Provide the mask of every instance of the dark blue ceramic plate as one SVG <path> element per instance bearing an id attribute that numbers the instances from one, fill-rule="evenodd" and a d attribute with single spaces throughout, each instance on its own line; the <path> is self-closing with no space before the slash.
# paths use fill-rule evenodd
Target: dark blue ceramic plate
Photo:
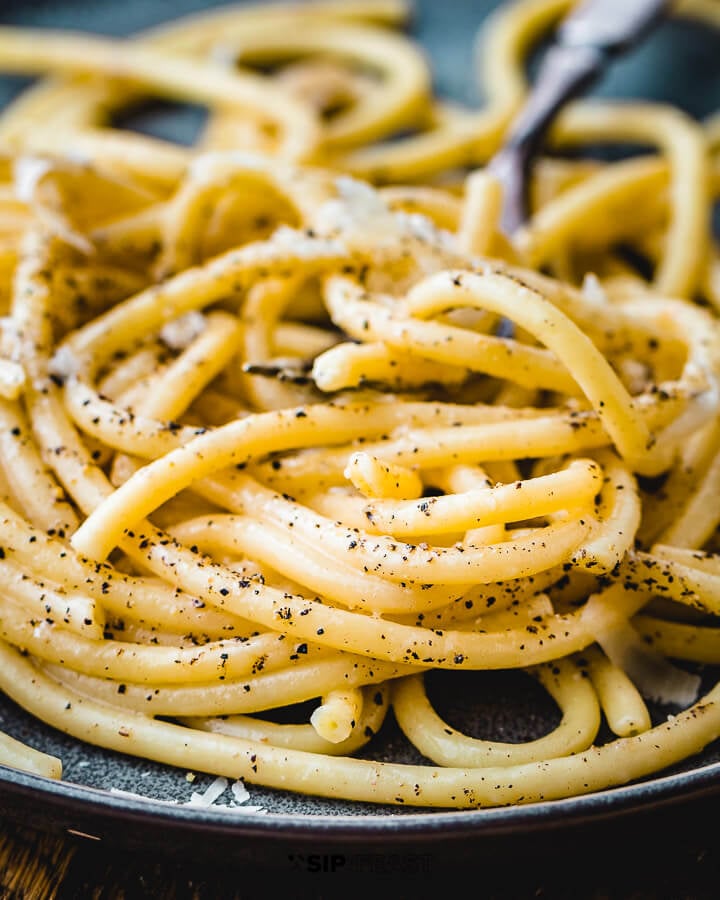
<path id="1" fill-rule="evenodd" d="M 701 821 L 702 804 L 712 801 L 720 791 L 720 741 L 674 770 L 630 786 L 567 800 L 480 811 L 425 811 L 336 802 L 250 786 L 251 804 L 264 808 L 262 813 L 220 811 L 156 803 L 113 792 L 119 790 L 162 800 L 184 801 L 212 780 L 202 775 L 191 786 L 185 772 L 83 745 L 43 725 L 0 695 L 0 729 L 64 760 L 64 778 L 60 784 L 0 767 L 0 813 L 34 826 L 57 828 L 124 845 L 162 848 L 241 861 L 330 866 L 333 852 L 351 853 L 358 867 L 365 858 L 357 853 L 417 853 L 420 867 L 426 852 L 441 847 L 446 855 L 462 853 L 479 860 L 482 854 L 552 846 L 586 840 L 595 829 L 628 827 L 635 843 L 644 834 L 656 839 L 669 828 L 676 836 L 683 831 L 681 809 L 687 823 Z M 631 57 L 617 62 L 596 92 L 604 95 L 659 99 L 673 103 L 701 118 L 720 108 L 720 35 L 683 21 L 665 24 Z M 484 673 L 468 676 L 464 702 L 442 694 L 442 677 L 435 686 L 440 707 L 448 721 L 476 736 L 523 740 L 539 736 L 557 722 L 558 711 L 550 701 L 534 694 L 534 683 L 517 673 Z M 208 5 L 201 0 L 0 0 L 0 23 L 68 27 L 117 34 L 129 33 Z M 480 99 L 473 82 L 473 34 L 497 0 L 447 0 L 443 3 L 419 0 L 414 32 L 426 48 L 434 67 L 438 93 L 474 104 Z M 131 126 L 183 142 L 191 140 L 203 117 L 200 110 L 158 107 Z M 376 757 L 417 763 L 418 757 L 391 722 L 368 752 Z M 9 78 L 0 81 L 0 105 L 6 102 L 28 82 Z M 516 723 L 529 721 L 522 708 L 533 707 L 532 731 L 520 733 Z M 663 825 L 665 812 L 672 812 L 671 826 Z"/>

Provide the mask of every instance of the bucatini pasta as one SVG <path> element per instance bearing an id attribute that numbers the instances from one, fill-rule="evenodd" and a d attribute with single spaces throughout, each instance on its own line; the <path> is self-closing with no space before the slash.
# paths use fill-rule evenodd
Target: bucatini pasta
<path id="1" fill-rule="evenodd" d="M 567 108 L 550 134 L 555 153 L 534 164 L 529 221 L 512 236 L 498 228 L 503 187 L 484 170 L 527 92 L 524 63 L 535 42 L 572 6 L 570 0 L 525 0 L 504 4 L 486 21 L 477 44 L 483 107 L 454 107 L 433 96 L 427 59 L 403 28 L 411 10 L 398 0 L 324 1 L 217 8 L 123 40 L 0 27 L 0 71 L 43 76 L 0 115 L 0 689 L 32 715 L 82 741 L 179 767 L 320 796 L 424 807 L 469 808 L 568 797 L 637 780 L 682 762 L 720 738 L 720 686 L 710 676 L 720 661 L 720 357 L 718 252 L 710 221 L 720 184 L 718 118 L 702 123 L 662 103 L 582 101 Z M 457 730 L 434 705 L 427 682 L 438 669 L 449 679 L 469 670 L 516 670 L 532 676 L 560 712 L 555 728 L 512 743 Z M 205 104 L 209 120 L 195 144 L 183 147 L 112 126 L 112 115 L 150 95 Z M 0 734 L 0 763 L 61 779 L 62 762 Z M 390 712 L 423 763 L 376 760 L 372 750 Z M 719 25 L 716 2 L 684 0 L 674 12 Z M 591 153 L 599 144 L 641 144 L 643 153 L 611 163 Z M 311 712 L 303 724 L 282 724 L 272 711 L 296 705 Z"/>

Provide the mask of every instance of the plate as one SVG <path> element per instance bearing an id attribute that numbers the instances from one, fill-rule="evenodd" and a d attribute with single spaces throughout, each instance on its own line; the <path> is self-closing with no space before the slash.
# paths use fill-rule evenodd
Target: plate
<path id="1" fill-rule="evenodd" d="M 609 835 L 622 850 L 624 834 L 632 838 L 633 854 L 646 845 L 658 850 L 664 840 L 670 840 L 674 851 L 703 832 L 707 819 L 704 813 L 720 797 L 720 740 L 699 755 L 657 776 L 626 786 L 568 799 L 500 808 L 460 811 L 423 810 L 337 801 L 248 785 L 253 812 L 183 805 L 194 792 L 202 792 L 214 780 L 211 776 L 189 772 L 86 745 L 39 722 L 5 698 L 0 698 L 0 727 L 14 736 L 64 759 L 64 780 L 56 781 L 0 767 L 0 813 L 33 827 L 70 832 L 78 837 L 141 851 L 154 850 L 176 854 L 186 848 L 197 858 L 267 865 L 286 865 L 300 854 L 305 861 L 312 855 L 329 860 L 335 853 L 357 861 L 359 853 L 384 855 L 412 852 L 420 866 L 425 856 L 442 852 L 443 860 L 498 859 L 524 848 L 523 853 L 544 856 L 561 842 L 565 853 L 575 844 L 581 852 L 592 834 Z M 558 711 L 530 678 L 518 672 L 468 673 L 468 699 L 461 701 L 442 692 L 442 684 L 430 686 L 434 702 L 449 721 L 473 734 L 514 739 L 512 710 L 520 716 L 532 705 L 537 736 L 557 721 Z M 375 741 L 369 750 L 373 757 L 418 763 L 419 756 L 405 741 L 390 716 L 379 743 Z M 720 677 L 718 671 L 707 672 L 709 681 Z M 229 802 L 229 789 L 219 802 Z"/>
<path id="2" fill-rule="evenodd" d="M 64 760 L 64 778 L 57 782 L 0 767 L 0 813 L 35 827 L 64 829 L 76 835 L 134 847 L 172 847 L 174 854 L 186 847 L 194 854 L 251 862 L 331 865 L 335 853 L 386 853 L 413 850 L 422 865 L 423 854 L 441 848 L 446 855 L 497 854 L 521 846 L 543 852 L 561 836 L 566 848 L 573 839 L 582 844 L 594 829 L 628 830 L 636 844 L 641 834 L 655 841 L 665 832 L 665 813 L 672 814 L 674 838 L 691 833 L 677 826 L 702 820 L 701 809 L 720 795 L 720 741 L 678 767 L 629 786 L 560 801 L 474 811 L 428 811 L 338 802 L 249 786 L 252 805 L 262 808 L 255 812 L 179 805 L 213 780 L 200 774 L 191 782 L 186 772 L 84 745 L 40 723 L 0 695 L 0 729 Z M 634 55 L 616 63 L 595 92 L 602 96 L 666 100 L 700 118 L 720 108 L 720 35 L 679 20 L 662 26 Z M 440 708 L 455 725 L 479 736 L 526 739 L 543 734 L 559 715 L 551 700 L 532 694 L 534 682 L 519 673 L 468 673 L 473 704 L 443 698 L 441 679 L 435 687 Z M 472 80 L 474 35 L 482 21 L 498 2 L 418 0 L 412 30 L 429 54 L 438 94 L 473 104 L 482 100 Z M 0 0 L 0 23 L 85 29 L 110 34 L 126 34 L 214 4 L 191 0 L 126 0 L 104 4 L 85 0 L 31 0 L 9 4 Z M 203 114 L 195 108 L 159 107 L 126 125 L 183 142 L 190 142 Z M 412 762 L 420 760 L 390 720 L 380 743 L 371 747 L 373 757 Z M 530 703 L 542 713 L 534 719 L 535 735 L 517 735 L 509 711 Z M 0 105 L 5 103 L 28 83 L 22 79 L 0 79 Z"/>

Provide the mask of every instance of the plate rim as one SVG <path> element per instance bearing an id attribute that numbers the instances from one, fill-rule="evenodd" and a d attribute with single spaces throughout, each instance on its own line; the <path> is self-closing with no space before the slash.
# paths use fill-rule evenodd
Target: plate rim
<path id="1" fill-rule="evenodd" d="M 623 818 L 693 801 L 720 793 L 720 761 L 713 761 L 695 768 L 567 798 L 468 810 L 422 809 L 417 812 L 347 813 L 244 812 L 240 806 L 228 812 L 218 808 L 189 807 L 67 781 L 57 780 L 0 765 L 0 811 L 7 812 L 5 798 L 22 801 L 22 814 L 12 811 L 14 818 L 31 818 L 39 803 L 63 815 L 74 814 L 112 827 L 130 820 L 151 829 L 171 828 L 177 832 L 199 835 L 217 834 L 283 840 L 291 839 L 384 840 L 395 837 L 416 842 L 428 839 L 451 838 L 479 839 L 494 836 L 532 834 L 580 824 L 600 824 L 608 819 Z"/>

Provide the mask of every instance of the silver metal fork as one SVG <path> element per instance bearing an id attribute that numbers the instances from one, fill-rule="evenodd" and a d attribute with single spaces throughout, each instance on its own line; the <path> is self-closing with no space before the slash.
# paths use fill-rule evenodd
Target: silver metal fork
<path id="1" fill-rule="evenodd" d="M 527 184 L 532 162 L 541 147 L 547 131 L 555 117 L 565 104 L 585 91 L 603 74 L 613 58 L 632 48 L 662 19 L 670 3 L 666 0 L 584 0 L 562 21 L 555 34 L 553 44 L 543 57 L 538 73 L 525 104 L 512 124 L 503 146 L 488 164 L 487 170 L 496 175 L 503 186 L 503 207 L 500 224 L 503 231 L 510 236 L 527 218 Z M 245 372 L 299 385 L 313 385 L 312 361 L 307 360 L 293 367 L 269 363 L 248 363 L 242 368 Z M 501 334 L 512 336 L 513 324 L 505 321 L 501 326 Z"/>
<path id="2" fill-rule="evenodd" d="M 502 147 L 488 163 L 486 170 L 497 177 L 503 187 L 503 205 L 500 223 L 502 229 L 508 236 L 518 229 L 527 218 L 527 186 L 532 162 L 541 148 L 547 132 L 558 113 L 568 102 L 587 91 L 602 75 L 614 59 L 632 48 L 663 19 L 670 4 L 667 0 L 585 0 L 578 4 L 558 26 L 552 44 L 543 57 L 526 101 L 511 126 Z"/>

